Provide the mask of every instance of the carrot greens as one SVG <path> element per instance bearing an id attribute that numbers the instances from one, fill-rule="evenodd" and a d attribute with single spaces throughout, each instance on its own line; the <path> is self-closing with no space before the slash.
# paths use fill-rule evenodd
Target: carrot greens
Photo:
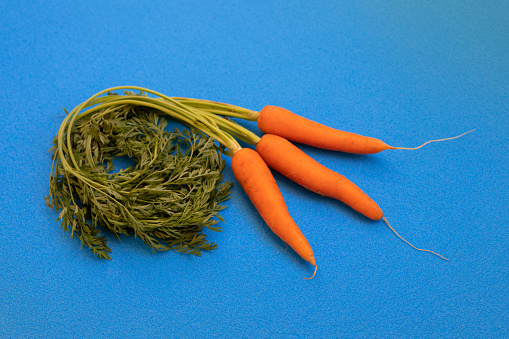
<path id="1" fill-rule="evenodd" d="M 217 145 L 214 140 L 197 129 L 208 130 L 202 126 L 215 125 L 199 114 L 186 113 L 179 117 L 185 109 L 166 101 L 149 97 L 144 93 L 126 92 L 120 95 L 108 92 L 104 97 L 95 96 L 68 113 L 59 130 L 52 147 L 53 163 L 50 181 L 50 194 L 46 198 L 48 206 L 60 212 L 59 219 L 62 227 L 100 258 L 110 259 L 111 250 L 100 230 L 100 225 L 118 237 L 134 235 L 154 250 L 174 250 L 201 256 L 202 251 L 215 249 L 217 245 L 207 240 L 204 230 L 219 231 L 218 223 L 222 219 L 219 212 L 226 207 L 220 203 L 228 199 L 231 183 L 223 183 L 221 152 L 226 152 L 223 145 Z M 174 117 L 170 114 L 177 114 L 177 120 L 188 125 L 189 129 L 169 131 L 167 117 Z M 128 157 L 136 164 L 120 170 L 115 169 L 116 158 Z M 224 138 L 226 144 L 236 148 L 236 142 L 228 144 L 228 137 L 218 131 L 215 137 Z"/>

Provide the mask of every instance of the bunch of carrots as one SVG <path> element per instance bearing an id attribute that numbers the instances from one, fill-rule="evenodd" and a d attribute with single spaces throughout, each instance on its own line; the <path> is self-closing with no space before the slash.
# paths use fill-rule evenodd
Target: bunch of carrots
<path id="1" fill-rule="evenodd" d="M 154 108 L 182 123 L 194 127 L 215 139 L 223 148 L 223 153 L 232 157 L 231 164 L 235 177 L 269 228 L 305 260 L 314 266 L 313 278 L 317 270 L 317 265 L 311 246 L 289 213 L 283 197 L 271 172 L 270 168 L 278 172 L 311 191 L 340 201 L 372 220 L 384 220 L 395 234 L 414 248 L 421 251 L 427 251 L 447 259 L 434 252 L 417 248 L 406 241 L 391 227 L 378 204 L 352 182 L 340 174 L 322 165 L 306 154 L 291 142 L 295 142 L 329 150 L 358 154 L 372 154 L 387 150 L 400 149 L 417 149 L 431 142 L 447 140 L 457 138 L 472 131 L 467 132 L 455 137 L 429 141 L 416 148 L 392 147 L 378 139 L 341 131 L 307 119 L 282 108 L 274 106 L 266 106 L 259 112 L 228 104 L 205 100 L 166 96 L 160 93 L 140 87 L 122 86 L 108 89 L 98 93 L 85 102 L 81 108 L 88 107 L 93 104 L 104 105 L 112 100 L 117 104 L 139 105 Z M 265 134 L 260 137 L 235 122 L 230 118 L 238 118 L 257 122 L 257 126 Z M 113 92 L 119 90 L 139 90 L 143 95 L 130 94 L 113 96 L 111 100 L 99 95 Z M 253 145 L 255 149 L 241 147 L 237 139 Z M 147 97 L 148 93 L 156 97 Z"/>

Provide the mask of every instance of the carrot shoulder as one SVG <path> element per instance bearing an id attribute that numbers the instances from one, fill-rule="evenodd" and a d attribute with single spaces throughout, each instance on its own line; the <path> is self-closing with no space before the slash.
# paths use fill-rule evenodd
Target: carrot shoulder
<path id="1" fill-rule="evenodd" d="M 316 267 L 316 263 L 313 252 L 309 243 L 289 213 L 286 204 L 274 178 L 270 170 L 266 164 L 256 151 L 248 148 L 243 148 L 232 156 L 231 167 L 236 178 L 258 211 L 260 215 L 273 232 L 277 235 L 305 260 Z"/>
<path id="2" fill-rule="evenodd" d="M 378 205 L 356 185 L 346 178 L 338 173 L 322 165 L 306 154 L 287 140 L 281 137 L 269 134 L 265 134 L 256 146 L 256 150 L 268 166 L 302 186 L 318 194 L 336 199 L 341 201 L 360 213 L 371 219 L 376 220 L 382 219 L 383 215 L 382 211 Z"/>
<path id="3" fill-rule="evenodd" d="M 371 154 L 380 152 L 392 148 L 381 140 L 335 129 L 313 121 L 293 113 L 286 109 L 275 106 L 265 106 L 260 112 L 257 121 L 259 129 L 265 133 L 277 135 L 292 141 L 313 146 L 319 148 L 358 154 Z"/>

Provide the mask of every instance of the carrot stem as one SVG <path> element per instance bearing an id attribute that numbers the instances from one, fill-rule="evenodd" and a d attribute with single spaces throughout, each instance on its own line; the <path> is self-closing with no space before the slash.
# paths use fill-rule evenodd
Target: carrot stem
<path id="1" fill-rule="evenodd" d="M 446 258 L 441 255 L 430 250 L 417 248 L 402 237 L 393 229 L 387 220 L 386 217 L 383 217 L 384 222 L 385 222 L 390 229 L 402 240 L 415 249 L 419 251 L 429 252 L 438 256 L 443 259 L 448 261 L 449 259 Z"/>
<path id="2" fill-rule="evenodd" d="M 259 112 L 244 108 L 239 106 L 207 100 L 201 99 L 188 98 L 178 97 L 173 97 L 173 99 L 186 105 L 208 111 L 215 114 L 239 118 L 246 120 L 252 121 L 256 121 L 258 116 Z"/>
<path id="3" fill-rule="evenodd" d="M 73 109 L 66 117 L 62 123 L 58 136 L 59 144 L 63 144 L 64 134 L 64 129 L 71 129 L 75 121 L 82 118 L 87 115 L 102 109 L 107 109 L 112 106 L 123 105 L 136 105 L 154 108 L 159 110 L 164 114 L 182 123 L 195 127 L 203 133 L 213 138 L 227 149 L 224 154 L 231 156 L 241 148 L 236 139 L 217 125 L 215 115 L 183 104 L 172 98 L 152 90 L 136 86 L 120 86 L 107 89 L 97 93 L 93 96 Z M 103 95 L 119 90 L 140 90 L 140 95 Z M 72 153 L 70 153 L 70 159 L 74 167 L 78 167 Z M 67 148 L 71 148 L 70 132 L 66 139 Z M 67 162 L 59 150 L 59 156 L 65 165 Z M 155 96 L 156 98 L 146 96 L 147 93 Z"/>

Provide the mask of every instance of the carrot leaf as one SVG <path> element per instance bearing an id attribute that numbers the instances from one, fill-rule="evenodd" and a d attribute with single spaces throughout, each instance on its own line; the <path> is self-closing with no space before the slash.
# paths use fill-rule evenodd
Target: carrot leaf
<path id="1" fill-rule="evenodd" d="M 225 165 L 221 157 L 221 150 L 214 140 L 193 128 L 169 131 L 167 119 L 160 111 L 153 107 L 125 103 L 118 101 L 87 113 L 78 114 L 80 109 L 72 110 L 62 125 L 52 147 L 53 163 L 50 179 L 50 192 L 46 199 L 47 205 L 58 211 L 62 227 L 100 258 L 111 259 L 106 237 L 100 234 L 104 229 L 117 237 L 134 235 L 155 251 L 174 250 L 201 256 L 202 251 L 215 249 L 217 245 L 207 240 L 204 230 L 221 231 L 217 223 L 223 220 L 218 213 L 226 207 L 222 203 L 229 198 L 231 183 L 223 182 L 222 171 Z M 120 158 L 126 158 L 132 162 L 132 166 L 116 170 L 115 165 Z M 100 105 L 108 100 L 123 97 L 112 92 L 107 98 L 96 98 L 93 104 Z M 131 96 L 143 96 L 147 93 L 125 93 Z"/>

